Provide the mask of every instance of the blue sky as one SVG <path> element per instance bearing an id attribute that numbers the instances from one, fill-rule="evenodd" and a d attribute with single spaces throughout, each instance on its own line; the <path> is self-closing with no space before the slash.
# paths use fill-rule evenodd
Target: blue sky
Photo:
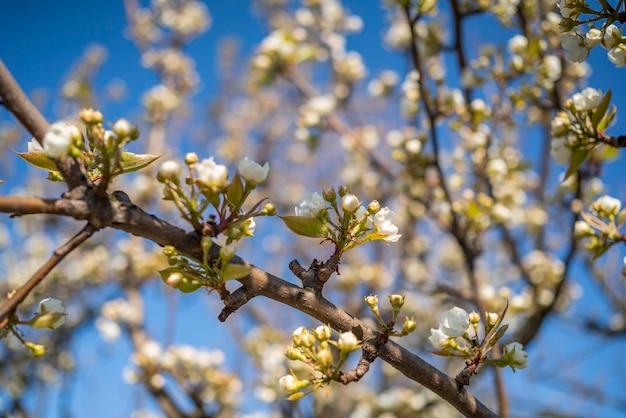
<path id="1" fill-rule="evenodd" d="M 108 58 L 97 78 L 103 82 L 122 77 L 128 86 L 127 101 L 107 107 L 106 118 L 112 120 L 137 111 L 139 95 L 156 82 L 156 78 L 139 64 L 140 56 L 134 45 L 124 37 L 126 22 L 121 1 L 103 1 L 88 3 L 77 0 L 58 2 L 37 0 L 29 2 L 4 1 L 0 18 L 0 56 L 27 93 L 42 88 L 48 90 L 48 98 L 55 97 L 72 65 L 90 44 L 99 43 L 108 48 Z M 249 1 L 208 1 L 208 8 L 214 20 L 210 31 L 193 43 L 188 50 L 197 61 L 197 68 L 203 83 L 203 88 L 194 99 L 198 103 L 206 103 L 216 89 L 216 47 L 224 36 L 237 36 L 241 42 L 244 54 L 249 53 L 266 32 L 263 24 L 252 15 Z M 615 368 L 625 369 L 622 352 L 626 346 L 624 340 L 605 350 L 602 339 L 573 333 L 571 328 L 551 321 L 530 354 L 547 362 L 548 367 L 520 372 L 506 380 L 514 392 L 513 398 L 523 403 L 526 392 L 522 373 L 545 373 L 546 392 L 551 392 L 549 374 L 571 374 L 571 369 L 555 369 L 554 359 L 559 356 L 560 344 L 577 345 L 581 353 L 591 353 L 579 360 L 580 373 L 590 373 L 596 368 L 606 368 L 606 362 L 616 362 Z M 110 348 L 113 355 L 100 356 L 98 352 L 86 352 L 84 360 L 89 372 L 78 376 L 87 385 L 77 386 L 74 398 L 76 412 L 99 411 L 95 416 L 107 417 L 126 412 L 138 390 L 127 387 L 121 380 L 121 366 L 127 363 L 127 346 Z M 380 37 L 386 17 L 381 10 L 364 1 L 353 0 L 345 2 L 354 13 L 364 18 L 365 33 L 348 38 L 348 46 L 362 53 L 372 75 L 384 68 L 394 68 L 403 74 L 406 60 L 380 48 Z M 618 108 L 626 109 L 626 78 L 623 71 L 607 63 L 605 53 L 598 48 L 591 53 L 595 71 L 589 84 L 605 91 L 611 86 Z M 583 280 L 589 310 L 602 310 L 593 303 L 598 301 L 596 286 L 589 280 Z M 229 337 L 218 329 L 210 329 L 221 338 L 206 338 L 205 343 L 227 349 Z M 190 309 L 206 315 L 206 304 L 198 297 L 190 298 Z M 178 333 L 180 342 L 194 339 L 195 328 L 182 326 Z M 621 180 L 621 162 L 608 167 L 608 179 Z M 608 190 L 622 198 L 626 198 L 622 180 Z M 153 312 L 157 312 L 163 300 L 159 292 L 155 290 Z M 619 416 L 619 409 L 612 408 L 601 411 L 603 417 Z M 626 133 L 626 125 L 619 120 L 611 132 Z M 54 117 L 54 109 L 48 104 L 42 111 L 51 121 Z M 86 341 L 100 337 L 90 330 L 80 337 Z M 112 384 L 96 383 L 94 379 L 105 374 Z M 111 403 L 102 395 L 110 392 L 119 402 Z M 607 388 L 615 387 L 618 395 L 623 386 L 614 381 Z M 560 392 L 555 398 L 567 402 L 567 393 Z M 485 36 L 485 29 L 484 25 L 473 37 Z M 0 110 L 0 123 L 10 119 Z"/>

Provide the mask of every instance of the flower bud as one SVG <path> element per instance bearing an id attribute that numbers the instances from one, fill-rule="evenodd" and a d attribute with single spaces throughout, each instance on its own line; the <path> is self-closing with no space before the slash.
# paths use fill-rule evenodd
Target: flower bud
<path id="1" fill-rule="evenodd" d="M 343 210 L 347 213 L 353 213 L 359 208 L 360 204 L 360 203 L 357 197 L 353 194 L 345 194 L 341 199 L 341 206 Z"/>
<path id="2" fill-rule="evenodd" d="M 260 213 L 261 216 L 272 216 L 276 215 L 277 211 L 276 207 L 272 202 L 265 204 L 263 208 Z"/>
<path id="3" fill-rule="evenodd" d="M 342 197 L 350 192 L 348 186 L 343 185 L 338 187 L 338 193 L 340 197 Z"/>
<path id="4" fill-rule="evenodd" d="M 324 200 L 330 203 L 336 202 L 335 201 L 337 196 L 335 191 L 334 188 L 330 187 L 331 188 L 324 189 L 322 193 Z"/>
<path id="5" fill-rule="evenodd" d="M 337 342 L 337 346 L 342 352 L 347 353 L 355 350 L 359 348 L 359 343 L 357 338 L 352 332 L 348 331 L 348 332 L 341 333 Z"/>
<path id="6" fill-rule="evenodd" d="M 332 365 L 333 361 L 333 356 L 331 350 L 328 348 L 321 348 L 317 353 L 317 360 L 320 365 L 322 369 L 326 369 Z"/>
<path id="7" fill-rule="evenodd" d="M 44 356 L 46 352 L 46 348 L 44 345 L 32 343 L 32 342 L 27 341 L 23 343 L 25 344 L 24 345 L 31 350 L 34 356 L 39 358 Z"/>
<path id="8" fill-rule="evenodd" d="M 295 347 L 299 347 L 303 346 L 303 336 L 307 334 L 308 334 L 308 332 L 306 328 L 302 326 L 294 330 L 292 334 L 292 339 Z"/>
<path id="9" fill-rule="evenodd" d="M 314 331 L 315 337 L 320 341 L 327 341 L 331 336 L 332 332 L 331 328 L 327 325 L 319 325 Z"/>
<path id="10" fill-rule="evenodd" d="M 392 307 L 395 313 L 399 312 L 403 305 L 404 305 L 405 299 L 405 295 L 393 294 L 394 295 L 389 295 L 389 300 Z"/>
<path id="11" fill-rule="evenodd" d="M 194 152 L 189 152 L 191 153 L 187 153 L 185 157 L 185 163 L 188 165 L 194 164 L 194 163 L 198 162 L 198 157 L 196 153 Z"/>
<path id="12" fill-rule="evenodd" d="M 163 249 L 163 254 L 169 257 L 174 256 L 177 254 L 176 248 L 174 246 L 170 245 L 166 245 Z"/>
<path id="13" fill-rule="evenodd" d="M 284 375 L 286 376 L 282 376 L 279 380 L 279 384 L 286 392 L 291 393 L 296 392 L 300 387 L 299 382 L 291 375 Z"/>
<path id="14" fill-rule="evenodd" d="M 375 215 L 381 208 L 380 203 L 376 200 L 374 200 L 370 202 L 367 208 L 368 212 L 373 215 Z"/>
<path id="15" fill-rule="evenodd" d="M 136 128 L 126 119 L 123 118 L 116 121 L 111 130 L 119 137 L 131 137 L 135 134 Z"/>
<path id="16" fill-rule="evenodd" d="M 294 347 L 289 347 L 286 352 L 285 355 L 288 359 L 294 361 L 296 360 L 305 361 L 307 360 L 303 353 L 298 349 Z"/>
<path id="17" fill-rule="evenodd" d="M 408 334 L 412 332 L 416 329 L 417 324 L 413 317 L 410 318 L 406 317 L 402 327 L 402 333 L 404 334 Z"/>
<path id="18" fill-rule="evenodd" d="M 369 295 L 364 298 L 367 305 L 371 308 L 377 307 L 378 303 L 378 296 L 376 295 Z"/>
<path id="19" fill-rule="evenodd" d="M 474 324 L 478 324 L 480 321 L 480 316 L 477 312 L 473 311 L 474 312 L 469 313 L 468 317 L 469 321 L 469 323 Z"/>
<path id="20" fill-rule="evenodd" d="M 158 171 L 157 176 L 158 181 L 163 182 L 166 180 L 175 181 L 182 175 L 182 169 L 181 165 L 177 162 L 173 160 L 168 160 L 163 163 L 160 167 Z"/>
<path id="21" fill-rule="evenodd" d="M 183 275 L 179 272 L 175 272 L 171 274 L 170 274 L 166 280 L 167 281 L 165 281 L 167 285 L 173 288 L 178 288 L 179 283 L 180 283 L 183 278 Z"/>

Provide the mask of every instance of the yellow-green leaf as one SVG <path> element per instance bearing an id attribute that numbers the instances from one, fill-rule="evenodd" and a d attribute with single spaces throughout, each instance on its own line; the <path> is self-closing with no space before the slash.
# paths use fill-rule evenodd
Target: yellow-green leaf
<path id="1" fill-rule="evenodd" d="M 249 275 L 252 269 L 250 267 L 238 264 L 228 264 L 223 268 L 221 272 L 221 276 L 222 280 L 226 281 L 228 280 L 237 279 L 245 277 Z"/>
<path id="2" fill-rule="evenodd" d="M 573 154 L 570 164 L 563 180 L 565 181 L 572 175 L 577 172 L 577 171 L 584 161 L 588 158 L 592 151 L 592 149 L 577 149 Z"/>
<path id="3" fill-rule="evenodd" d="M 236 173 L 229 185 L 227 190 L 227 194 L 229 202 L 235 205 L 239 205 L 243 197 L 244 191 L 244 187 L 239 173 Z"/>
<path id="4" fill-rule="evenodd" d="M 23 159 L 30 164 L 38 168 L 49 171 L 58 171 L 57 167 L 54 161 L 48 157 L 45 151 L 30 151 L 26 152 L 17 152 L 17 155 Z"/>
<path id="5" fill-rule="evenodd" d="M 129 152 L 122 152 L 120 166 L 121 164 L 122 170 L 116 174 L 118 175 L 136 171 L 145 167 L 157 160 L 161 156 L 157 156 L 149 154 L 136 154 Z"/>
<path id="6" fill-rule="evenodd" d="M 609 105 L 611 99 L 612 93 L 610 89 L 609 89 L 598 106 L 593 112 L 592 119 L 592 125 L 597 131 L 600 122 L 604 117 Z"/>
<path id="7" fill-rule="evenodd" d="M 290 216 L 280 216 L 280 217 L 288 228 L 293 232 L 299 235 L 316 238 L 324 238 L 328 237 L 328 227 L 321 221 L 314 217 L 309 217 L 289 215 Z"/>

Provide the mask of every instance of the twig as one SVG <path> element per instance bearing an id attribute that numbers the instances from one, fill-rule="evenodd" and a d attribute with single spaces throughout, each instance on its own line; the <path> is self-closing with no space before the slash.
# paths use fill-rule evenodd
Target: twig
<path id="1" fill-rule="evenodd" d="M 40 144 L 43 144 L 43 138 L 49 126 L 48 122 L 39 111 L 32 103 L 24 93 L 4 64 L 0 58 L 0 98 L 5 106 L 33 136 Z M 75 158 L 66 158 L 62 161 L 55 161 L 59 171 L 67 184 L 70 190 L 83 186 L 90 186 L 91 182 L 88 178 L 84 170 Z"/>
<path id="2" fill-rule="evenodd" d="M 82 230 L 62 246 L 55 250 L 53 254 L 48 261 L 35 272 L 32 277 L 13 294 L 6 304 L 0 310 L 0 327 L 5 326 L 8 320 L 9 315 L 13 313 L 19 304 L 23 302 L 30 293 L 49 273 L 61 260 L 95 233 L 98 230 L 90 224 L 87 224 Z"/>

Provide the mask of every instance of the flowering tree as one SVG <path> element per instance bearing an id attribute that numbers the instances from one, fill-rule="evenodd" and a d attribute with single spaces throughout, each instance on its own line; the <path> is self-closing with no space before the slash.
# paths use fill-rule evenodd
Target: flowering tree
<path id="1" fill-rule="evenodd" d="M 190 144 L 180 122 L 193 123 L 190 100 L 202 77 L 184 47 L 210 28 L 211 18 L 204 2 L 158 0 L 147 6 L 126 0 L 128 34 L 159 81 L 141 97 L 142 118 L 109 119 L 93 93 L 93 75 L 102 58 L 100 49 L 91 49 L 61 89 L 64 114 L 49 123 L 26 96 L 4 64 L 0 61 L 1 106 L 29 132 L 28 141 L 16 142 L 20 158 L 39 170 L 20 177 L 6 169 L 0 211 L 11 216 L 3 220 L 4 282 L 0 318 L 2 330 L 2 408 L 6 415 L 33 414 L 32 395 L 53 376 L 75 373 L 79 330 L 94 325 L 108 344 L 125 339 L 133 347 L 125 381 L 140 386 L 165 417 L 236 416 L 251 392 L 256 410 L 284 416 L 507 416 L 547 409 L 539 392 L 532 395 L 536 410 L 506 386 L 533 387 L 525 373 L 539 367 L 524 347 L 535 344 L 551 318 L 605 337 L 623 336 L 626 331 L 623 278 L 612 247 L 626 239 L 619 229 L 626 219 L 620 200 L 605 193 L 602 168 L 626 142 L 623 136 L 610 134 L 616 114 L 611 92 L 583 86 L 591 70 L 583 63 L 598 44 L 617 68 L 625 65 L 626 43 L 621 27 L 626 11 L 624 2 L 542 1 L 519 0 L 475 1 L 387 0 L 380 6 L 389 20 L 381 41 L 408 65 L 370 71 L 362 55 L 348 48 L 347 37 L 366 29 L 368 23 L 337 0 L 258 1 L 260 17 L 269 29 L 251 57 L 243 58 L 228 41 L 219 53 L 222 79 L 200 141 Z M 164 334 L 146 307 L 156 288 L 169 318 L 175 315 L 170 301 L 209 300 L 219 321 L 232 324 L 233 342 L 225 354 L 214 339 L 194 346 L 176 341 L 170 322 Z M 585 316 L 589 302 L 579 298 L 592 277 L 606 310 Z M 195 333 L 207 334 L 209 315 L 185 320 Z M 477 36 L 475 25 L 498 27 L 496 40 Z M 579 384 L 592 401 L 606 389 L 585 387 L 582 372 Z M 257 372 L 236 369 L 246 355 Z M 8 130 L 3 131 L 3 150 L 11 139 Z M 562 404 L 559 413 L 577 412 Z"/>

